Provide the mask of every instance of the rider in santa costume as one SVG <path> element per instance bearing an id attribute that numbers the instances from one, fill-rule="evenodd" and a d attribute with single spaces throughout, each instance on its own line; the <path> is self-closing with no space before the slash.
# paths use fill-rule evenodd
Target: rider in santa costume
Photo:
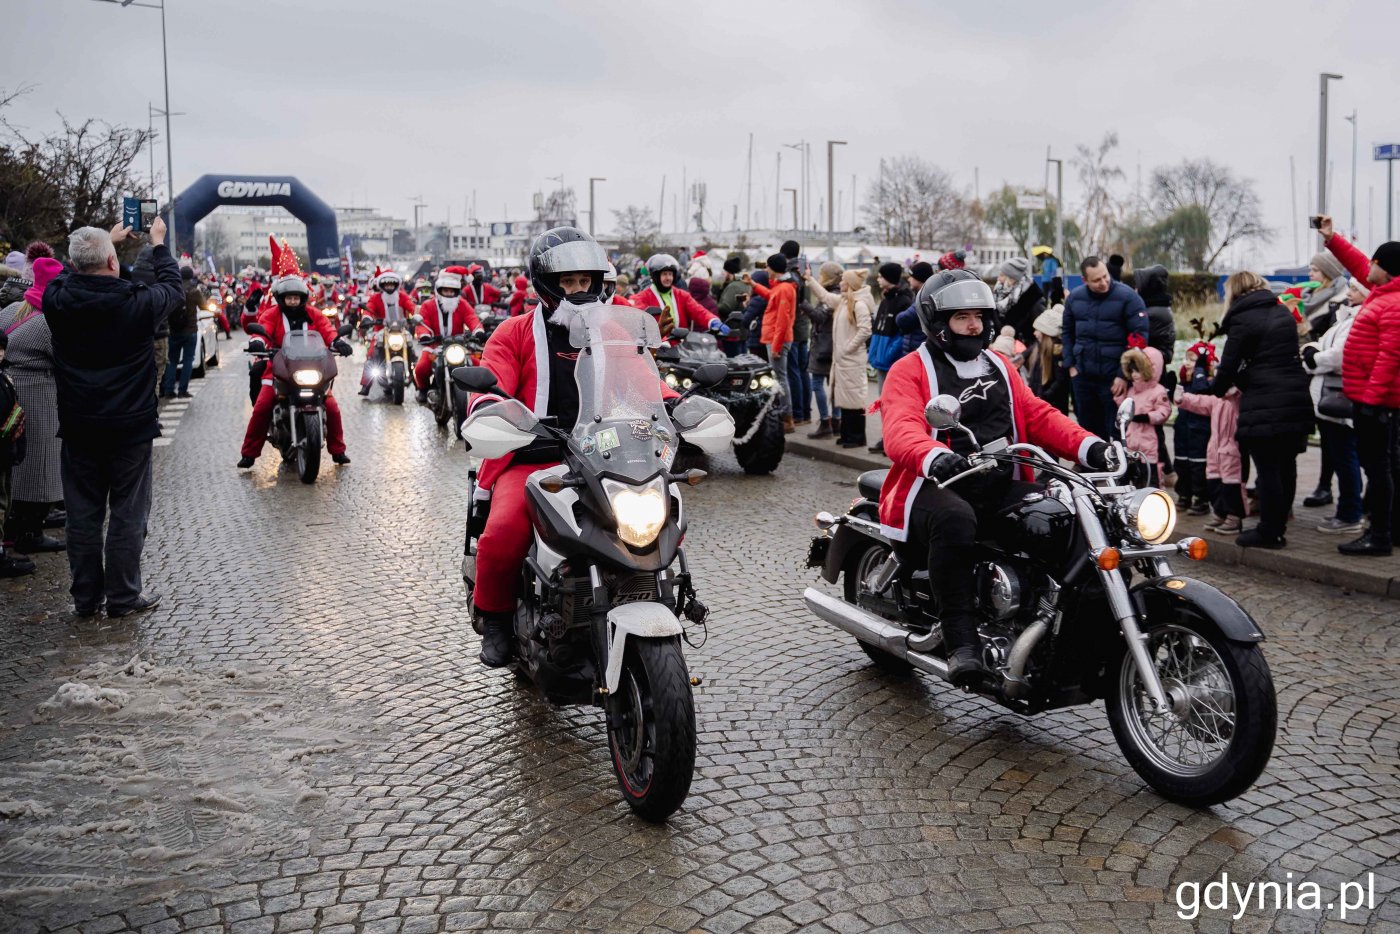
<path id="1" fill-rule="evenodd" d="M 465 270 L 465 274 L 470 280 L 464 290 L 464 298 L 473 309 L 479 304 L 491 306 L 500 301 L 502 296 L 500 290 L 485 280 L 485 270 L 480 264 L 473 263 Z M 461 269 L 461 267 L 449 267 L 453 269 Z"/>
<path id="2" fill-rule="evenodd" d="M 681 327 L 696 330 L 707 330 L 728 335 L 728 329 L 717 317 L 702 306 L 684 289 L 674 287 L 680 272 L 678 260 L 668 254 L 656 254 L 648 260 L 646 266 L 651 278 L 648 288 L 630 297 L 630 304 L 656 315 L 662 338 L 668 338 L 673 327 Z"/>
<path id="3" fill-rule="evenodd" d="M 367 300 L 361 322 L 363 328 L 365 319 L 371 319 L 373 329 L 370 333 L 366 355 L 367 362 L 361 374 L 359 395 L 368 397 L 373 381 L 372 368 L 368 362 L 376 359 L 378 344 L 386 319 L 407 321 L 416 312 L 416 305 L 401 286 L 401 280 L 397 274 L 391 271 L 377 272 L 373 284 L 378 288 Z"/>
<path id="4" fill-rule="evenodd" d="M 443 338 L 463 335 L 484 336 L 484 329 L 471 304 L 461 299 L 465 269 L 459 266 L 449 266 L 439 273 L 434 284 L 434 296 L 419 306 L 418 312 L 422 322 L 414 331 L 419 340 L 429 337 Z M 437 349 L 428 345 L 420 354 L 414 370 L 414 380 L 417 391 L 417 400 L 421 405 L 427 401 L 426 393 L 430 382 Z M 448 328 L 444 331 L 442 323 L 445 316 Z"/>
<path id="5" fill-rule="evenodd" d="M 343 356 L 351 355 L 351 346 L 339 336 L 335 328 L 321 312 L 309 305 L 310 290 L 298 267 L 294 251 L 284 243 L 280 249 L 273 241 L 272 285 L 268 291 L 272 305 L 260 312 L 257 321 L 267 332 L 266 337 L 257 335 L 250 338 L 250 346 L 256 348 L 279 349 L 289 330 L 313 330 L 320 333 L 328 348 Z M 263 449 L 276 399 L 273 379 L 266 371 L 266 360 L 260 360 L 263 365 L 260 391 L 252 411 L 241 449 L 241 458 L 237 466 L 242 469 L 250 468 Z M 326 411 L 326 446 L 334 462 L 339 465 L 349 464 L 338 402 L 328 391 L 324 400 Z"/>

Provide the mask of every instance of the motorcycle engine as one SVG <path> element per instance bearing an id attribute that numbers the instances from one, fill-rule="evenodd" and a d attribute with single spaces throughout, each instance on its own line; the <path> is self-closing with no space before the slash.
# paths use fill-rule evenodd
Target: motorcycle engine
<path id="1" fill-rule="evenodd" d="M 974 569 L 978 602 L 989 620 L 1002 622 L 1012 620 L 1021 609 L 1024 584 L 1021 573 L 1012 565 L 991 561 L 978 563 Z"/>

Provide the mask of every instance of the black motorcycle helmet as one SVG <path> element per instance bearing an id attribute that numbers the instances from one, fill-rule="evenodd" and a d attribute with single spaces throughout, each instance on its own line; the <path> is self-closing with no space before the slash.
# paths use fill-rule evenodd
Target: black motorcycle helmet
<path id="1" fill-rule="evenodd" d="M 988 347 L 997 331 L 996 302 L 989 287 L 974 273 L 965 269 L 940 270 L 924 283 L 916 299 L 917 313 L 922 328 L 929 342 L 956 360 L 972 360 Z M 981 311 L 983 329 L 979 336 L 963 336 L 954 334 L 948 324 L 955 312 Z"/>
<path id="2" fill-rule="evenodd" d="M 277 279 L 271 287 L 271 294 L 278 307 L 282 312 L 290 317 L 306 317 L 309 295 L 309 290 L 305 281 L 300 276 L 288 275 Z M 301 301 L 296 307 L 288 307 L 286 300 L 288 296 L 296 293 L 301 296 Z"/>
<path id="3" fill-rule="evenodd" d="M 659 253 L 653 255 L 645 264 L 653 285 L 659 291 L 668 291 L 660 284 L 659 277 L 661 272 L 668 270 L 673 272 L 672 287 L 676 286 L 679 282 L 680 276 L 680 266 L 678 260 L 670 254 Z"/>
<path id="4" fill-rule="evenodd" d="M 592 276 L 589 289 L 567 297 L 572 304 L 588 304 L 599 300 L 604 288 L 604 276 L 608 267 L 608 260 L 602 247 L 588 234 L 574 227 L 562 226 L 549 230 L 537 237 L 531 247 L 528 259 L 528 275 L 545 308 L 552 311 L 566 298 L 560 286 L 560 276 L 565 273 L 587 273 Z"/>

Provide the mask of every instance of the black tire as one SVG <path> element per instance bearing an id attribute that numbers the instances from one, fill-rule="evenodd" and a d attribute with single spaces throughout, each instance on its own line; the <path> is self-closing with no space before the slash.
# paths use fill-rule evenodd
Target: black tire
<path id="1" fill-rule="evenodd" d="M 404 364 L 400 361 L 396 361 L 392 364 L 390 382 L 390 389 L 392 401 L 396 405 L 403 405 L 405 389 L 405 379 Z"/>
<path id="2" fill-rule="evenodd" d="M 204 359 L 204 345 L 201 337 L 197 342 L 195 349 L 195 357 L 196 363 L 191 370 L 191 378 L 202 379 L 206 376 L 206 371 Z"/>
<path id="3" fill-rule="evenodd" d="M 443 428 L 452 417 L 452 405 L 450 391 L 446 385 L 444 380 L 434 379 L 433 386 L 437 393 L 437 401 L 434 410 L 434 418 L 439 428 Z"/>
<path id="4" fill-rule="evenodd" d="M 461 440 L 461 427 L 465 417 L 468 401 L 468 397 L 466 393 L 453 387 L 451 391 L 452 406 L 451 415 L 454 427 L 454 434 L 457 439 Z"/>
<path id="5" fill-rule="evenodd" d="M 1233 799 L 1255 783 L 1271 756 L 1277 725 L 1276 697 L 1268 665 L 1258 644 L 1233 642 L 1225 638 L 1214 624 L 1183 609 L 1173 619 L 1145 627 L 1149 651 L 1161 672 L 1172 656 L 1159 660 L 1157 654 L 1178 643 L 1190 652 L 1189 682 L 1196 691 L 1223 699 L 1228 688 L 1231 711 L 1192 705 L 1190 716 L 1174 716 L 1170 723 L 1203 744 L 1225 740 L 1219 755 L 1193 769 L 1169 763 L 1170 756 L 1148 738 L 1134 699 L 1139 676 L 1126 648 L 1109 686 L 1106 701 L 1111 726 L 1122 753 L 1137 773 L 1166 799 L 1191 807 L 1205 807 Z"/>
<path id="6" fill-rule="evenodd" d="M 854 550 L 847 556 L 842 571 L 843 597 L 848 604 L 857 605 L 859 581 L 873 568 L 875 562 L 883 559 L 889 552 L 888 548 L 873 542 L 867 546 Z M 914 666 L 906 660 L 858 639 L 860 647 L 877 669 L 886 674 L 901 676 L 913 674 Z"/>
<path id="7" fill-rule="evenodd" d="M 301 443 L 296 450 L 296 463 L 299 479 L 305 484 L 313 484 L 318 476 L 322 446 L 322 423 L 319 413 L 310 413 L 298 416 L 302 421 L 302 429 L 300 433 Z"/>
<path id="8" fill-rule="evenodd" d="M 696 726 L 690 678 L 678 636 L 664 639 L 628 638 L 618 690 L 608 701 L 607 733 L 613 765 L 624 800 L 639 817 L 649 822 L 662 823 L 681 806 L 688 794 L 694 773 L 696 749 Z"/>
<path id="9" fill-rule="evenodd" d="M 778 466 L 785 452 L 785 435 L 781 418 L 775 410 L 771 409 L 765 414 L 763 423 L 748 442 L 734 448 L 737 461 L 747 474 L 753 475 L 770 473 Z"/>

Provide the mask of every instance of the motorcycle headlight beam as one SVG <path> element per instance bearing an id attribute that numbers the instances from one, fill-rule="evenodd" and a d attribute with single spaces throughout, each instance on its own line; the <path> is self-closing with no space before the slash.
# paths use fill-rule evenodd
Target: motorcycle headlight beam
<path id="1" fill-rule="evenodd" d="M 451 344 L 444 351 L 444 360 L 447 365 L 453 367 L 461 366 L 465 363 L 467 356 L 466 348 L 462 345 L 458 344 Z"/>
<path id="2" fill-rule="evenodd" d="M 626 543 L 634 547 L 645 547 L 655 541 L 664 525 L 669 512 L 664 479 L 659 476 L 641 486 L 635 486 L 604 478 L 601 482 L 617 523 L 619 537 Z"/>
<path id="3" fill-rule="evenodd" d="M 313 387 L 319 384 L 322 380 L 322 374 L 320 370 L 312 369 L 300 369 L 293 372 L 293 380 L 295 384 L 301 387 Z"/>
<path id="4" fill-rule="evenodd" d="M 1147 544 L 1156 545 L 1166 542 L 1174 531 L 1177 519 L 1175 504 L 1166 492 L 1159 489 L 1148 488 L 1134 492 L 1124 502 L 1123 508 L 1126 521 Z"/>
<path id="5" fill-rule="evenodd" d="M 776 380 L 774 376 L 770 374 L 764 374 L 758 378 L 759 387 L 765 389 L 771 389 L 776 384 Z"/>

